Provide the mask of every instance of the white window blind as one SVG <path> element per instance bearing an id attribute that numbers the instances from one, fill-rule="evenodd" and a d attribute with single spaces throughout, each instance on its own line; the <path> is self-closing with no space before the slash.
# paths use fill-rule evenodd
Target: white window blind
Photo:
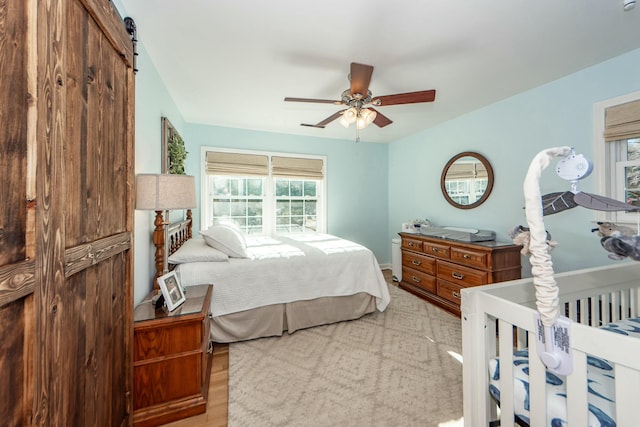
<path id="1" fill-rule="evenodd" d="M 463 163 L 457 162 L 452 164 L 447 171 L 446 177 L 447 179 L 460 180 L 482 178 L 487 178 L 488 174 L 486 169 L 483 164 L 479 163 Z"/>
<path id="2" fill-rule="evenodd" d="M 269 176 L 268 156 L 264 155 L 249 154 L 225 152 L 208 151 L 206 154 L 206 170 L 208 175 L 228 175 L 255 176 Z"/>
<path id="3" fill-rule="evenodd" d="M 605 108 L 605 124 L 604 137 L 607 142 L 640 137 L 640 100 Z"/>
<path id="4" fill-rule="evenodd" d="M 272 176 L 279 177 L 315 179 L 323 179 L 323 160 L 321 159 L 286 157 L 274 156 L 271 158 L 272 162 Z"/>

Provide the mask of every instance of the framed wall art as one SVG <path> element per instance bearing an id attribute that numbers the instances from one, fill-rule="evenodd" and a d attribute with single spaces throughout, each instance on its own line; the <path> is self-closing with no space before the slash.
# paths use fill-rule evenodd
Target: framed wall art
<path id="1" fill-rule="evenodd" d="M 185 148 L 184 140 L 173 126 L 167 117 L 161 117 L 162 131 L 162 173 L 173 174 L 185 174 L 185 160 L 188 153 Z"/>

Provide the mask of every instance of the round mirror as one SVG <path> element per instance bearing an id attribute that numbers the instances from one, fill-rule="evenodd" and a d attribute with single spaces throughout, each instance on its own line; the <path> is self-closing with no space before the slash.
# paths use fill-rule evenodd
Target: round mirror
<path id="1" fill-rule="evenodd" d="M 480 205 L 487 199 L 491 192 L 494 178 L 491 166 L 487 159 L 483 156 L 474 152 L 463 152 L 453 157 L 446 165 L 443 170 L 441 177 L 441 189 L 446 200 L 455 207 L 463 209 L 469 209 L 474 208 Z"/>

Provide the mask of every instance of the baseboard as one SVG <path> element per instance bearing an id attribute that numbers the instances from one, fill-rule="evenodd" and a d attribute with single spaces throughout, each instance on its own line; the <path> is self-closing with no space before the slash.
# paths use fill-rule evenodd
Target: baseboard
<path id="1" fill-rule="evenodd" d="M 390 263 L 386 263 L 384 264 L 380 264 L 381 271 L 382 270 L 390 270 L 392 269 L 392 265 Z"/>

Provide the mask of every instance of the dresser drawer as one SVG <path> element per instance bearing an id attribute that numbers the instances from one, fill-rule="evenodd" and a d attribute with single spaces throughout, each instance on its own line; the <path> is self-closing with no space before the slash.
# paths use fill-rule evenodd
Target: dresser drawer
<path id="1" fill-rule="evenodd" d="M 408 251 L 404 251 L 402 255 L 402 262 L 403 266 L 433 275 L 435 275 L 435 259 L 422 255 Z"/>
<path id="2" fill-rule="evenodd" d="M 419 287 L 427 291 L 434 293 L 436 292 L 436 279 L 434 276 L 406 267 L 402 267 L 402 280 L 406 282 Z"/>
<path id="3" fill-rule="evenodd" d="M 471 286 L 487 284 L 488 282 L 488 273 L 470 268 L 443 261 L 439 261 L 437 265 L 437 277 L 454 283 L 458 283 L 464 286 Z"/>
<path id="4" fill-rule="evenodd" d="M 419 240 L 415 239 L 408 238 L 404 237 L 406 238 L 402 238 L 402 242 L 401 244 L 402 248 L 414 251 L 422 251 L 422 246 L 423 242 Z"/>
<path id="5" fill-rule="evenodd" d="M 135 330 L 134 351 L 134 361 L 140 361 L 162 357 L 171 356 L 187 352 L 198 350 L 201 346 L 202 333 L 200 327 L 193 327 L 194 322 L 184 322 L 174 325 L 171 324 L 162 328 L 150 328 L 142 330 Z"/>
<path id="6" fill-rule="evenodd" d="M 459 305 L 461 302 L 461 290 L 464 286 L 446 281 L 447 280 L 438 279 L 437 284 L 437 295 Z"/>
<path id="7" fill-rule="evenodd" d="M 450 259 L 457 262 L 474 267 L 486 268 L 488 264 L 488 257 L 486 252 L 482 252 L 461 248 L 456 247 L 452 247 L 450 251 Z"/>
<path id="8" fill-rule="evenodd" d="M 428 255 L 434 256 L 439 258 L 448 259 L 450 258 L 450 246 L 445 244 L 441 244 L 430 242 L 423 242 L 423 252 Z"/>

